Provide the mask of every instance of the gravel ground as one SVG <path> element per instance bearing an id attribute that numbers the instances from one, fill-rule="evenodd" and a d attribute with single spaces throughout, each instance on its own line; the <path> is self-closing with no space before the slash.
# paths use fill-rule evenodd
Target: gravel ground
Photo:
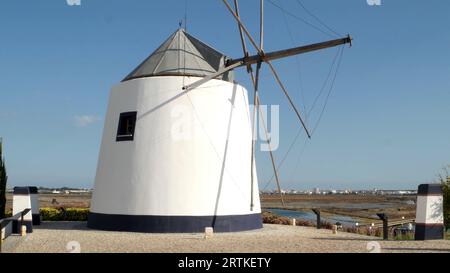
<path id="1" fill-rule="evenodd" d="M 205 240 L 203 234 L 155 234 L 120 232 L 107 232 L 88 229 L 85 222 L 45 222 L 26 237 L 12 236 L 5 241 L 3 252 L 21 253 L 26 252 L 42 252 L 47 253 L 68 252 L 74 246 L 76 250 L 79 243 L 80 252 L 155 252 L 159 253 L 170 252 L 189 252 L 193 253 L 212 252 L 228 252 L 237 253 L 241 252 L 258 253 L 282 253 L 289 252 L 293 253 L 306 252 L 322 253 L 333 252 L 343 253 L 354 252 L 368 252 L 372 249 L 377 250 L 380 245 L 380 252 L 450 252 L 450 241 L 446 240 L 421 242 L 409 241 L 381 241 L 377 238 L 341 232 L 333 235 L 330 230 L 319 230 L 312 228 L 275 225 L 265 225 L 262 230 L 234 233 L 217 233 L 211 238 Z"/>

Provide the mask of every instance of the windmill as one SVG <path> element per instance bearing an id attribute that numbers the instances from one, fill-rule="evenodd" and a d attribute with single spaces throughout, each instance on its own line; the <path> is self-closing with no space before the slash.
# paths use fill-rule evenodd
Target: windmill
<path id="1" fill-rule="evenodd" d="M 257 119 L 258 111 L 262 120 L 263 118 L 260 107 L 261 101 L 259 94 L 259 81 L 260 71 L 263 64 L 267 64 L 281 90 L 295 114 L 309 139 L 311 138 L 311 134 L 306 125 L 301 113 L 295 105 L 289 94 L 278 73 L 271 61 L 334 47 L 346 44 L 352 44 L 352 39 L 350 35 L 339 39 L 330 40 L 318 43 L 301 46 L 272 52 L 264 52 L 264 0 L 260 0 L 260 4 L 259 45 L 255 40 L 244 24 L 239 13 L 239 5 L 238 0 L 234 0 L 234 9 L 227 0 L 222 0 L 227 9 L 236 21 L 238 28 L 244 56 L 240 58 L 228 60 L 225 67 L 219 71 L 192 84 L 184 87 L 185 90 L 195 88 L 209 81 L 210 80 L 239 67 L 246 67 L 247 71 L 251 78 L 254 92 L 253 111 L 252 116 L 253 120 L 252 131 L 251 166 L 254 165 L 256 139 L 254 135 L 256 130 Z M 263 119 L 261 123 L 263 126 L 266 138 L 269 149 L 269 153 L 276 183 L 282 205 L 285 206 L 280 184 L 278 172 L 271 147 L 267 129 Z M 247 39 L 258 53 L 251 56 L 247 47 L 246 41 Z M 254 182 L 253 171 L 251 170 L 251 191 L 253 194 Z M 253 198 L 250 205 L 251 209 L 254 207 Z M 256 72 L 254 72 L 253 65 L 256 65 Z"/>
<path id="2" fill-rule="evenodd" d="M 112 88 L 105 121 L 88 223 L 89 228 L 107 230 L 148 232 L 201 232 L 207 227 L 213 227 L 216 232 L 227 232 L 257 229 L 262 227 L 261 212 L 255 162 L 255 140 L 256 114 L 260 112 L 259 79 L 262 65 L 267 64 L 305 131 L 311 136 L 299 111 L 294 104 L 271 61 L 278 59 L 352 42 L 350 37 L 274 52 L 265 52 L 263 48 L 264 34 L 264 2 L 260 1 L 260 44 L 255 42 L 240 18 L 237 0 L 234 9 L 224 0 L 224 4 L 237 22 L 244 54 L 242 58 L 231 59 L 188 33 L 182 28 L 177 30 L 117 85 Z M 254 106 L 251 115 L 247 90 L 233 80 L 233 70 L 245 66 L 252 79 L 254 94 Z M 272 149 L 268 149 L 281 198 L 284 203 Z M 195 137 L 179 134 L 181 127 L 198 133 Z M 245 41 L 250 41 L 258 54 L 250 55 Z M 176 117 L 191 118 L 180 123 Z M 267 128 L 263 128 L 267 137 Z M 270 139 L 266 137 L 270 148 Z"/>

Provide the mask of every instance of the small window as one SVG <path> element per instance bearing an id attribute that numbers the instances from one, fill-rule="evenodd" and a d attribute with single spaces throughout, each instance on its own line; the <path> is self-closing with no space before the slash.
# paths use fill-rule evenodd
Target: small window
<path id="1" fill-rule="evenodd" d="M 135 128 L 137 112 L 124 112 L 126 113 L 121 113 L 120 115 L 117 134 L 116 141 L 133 141 L 134 137 Z"/>

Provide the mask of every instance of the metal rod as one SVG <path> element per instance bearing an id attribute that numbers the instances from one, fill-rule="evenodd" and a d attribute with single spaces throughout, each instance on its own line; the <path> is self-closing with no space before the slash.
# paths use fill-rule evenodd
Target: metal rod
<path id="1" fill-rule="evenodd" d="M 254 87 L 257 91 L 258 93 L 259 91 L 259 80 L 261 65 L 261 63 L 259 63 L 257 64 L 256 75 L 255 83 Z"/>
<path id="2" fill-rule="evenodd" d="M 254 127 L 256 123 L 255 114 L 255 106 L 256 100 L 255 102 L 256 94 L 254 94 L 254 101 L 253 106 L 254 104 L 252 115 L 253 113 L 253 122 L 255 122 L 251 125 L 252 127 L 252 137 L 251 142 L 252 140 L 251 157 L 251 182 L 251 210 L 253 210 L 254 203 L 253 192 L 253 175 L 254 155 L 254 146 L 255 142 L 254 141 L 254 135 L 255 129 Z M 248 73 L 250 73 L 252 82 L 255 90 L 255 79 L 250 64 L 248 67 Z"/>
<path id="3" fill-rule="evenodd" d="M 279 179 L 277 170 L 275 164 L 275 162 L 271 146 L 269 141 L 267 128 L 266 128 L 264 119 L 259 106 L 260 106 L 260 101 L 259 97 L 258 92 L 255 93 L 254 102 L 254 109 L 258 107 L 260 114 L 264 128 L 265 134 L 269 147 L 270 156 L 273 168 L 274 168 L 274 175 L 276 180 L 277 186 L 280 196 L 280 197 L 283 207 L 285 207 L 285 204 L 283 196 L 281 190 L 281 185 Z M 258 90 L 259 85 L 258 80 L 259 82 L 259 73 L 261 63 L 257 69 L 257 73 L 256 80 L 253 74 L 253 72 L 250 72 L 252 82 L 255 90 Z M 252 156 L 254 152 L 252 146 Z M 254 123 L 255 125 L 256 123 L 256 119 L 255 119 Z M 253 187 L 253 183 L 252 181 L 252 185 Z M 252 186 L 252 190 L 253 192 L 253 188 Z M 253 155 L 252 158 L 253 160 Z"/>
<path id="4" fill-rule="evenodd" d="M 244 32 L 247 36 L 251 43 L 259 53 L 261 50 L 256 43 L 249 32 L 243 24 L 241 20 L 235 13 L 232 9 L 227 0 L 223 0 L 223 1 L 227 8 L 233 16 L 237 21 L 241 27 Z"/>
<path id="5" fill-rule="evenodd" d="M 260 0 L 260 47 L 260 51 L 263 51 L 264 31 L 264 0 Z"/>
<path id="6" fill-rule="evenodd" d="M 241 42 L 244 56 L 247 57 L 249 56 L 248 50 L 246 45 L 245 38 L 243 33 L 242 26 L 237 22 L 238 25 Z M 240 18 L 238 0 L 234 0 L 235 7 L 235 11 L 238 18 Z M 251 65 L 247 65 L 247 71 L 248 73 L 252 73 L 252 69 Z M 254 82 L 253 73 L 252 75 L 252 79 Z"/>
<path id="7" fill-rule="evenodd" d="M 344 44 L 352 43 L 352 39 L 349 35 L 348 37 L 319 43 L 307 45 L 289 49 L 276 51 L 268 53 L 266 53 L 262 56 L 259 54 L 251 56 L 228 61 L 227 66 L 233 65 L 235 63 L 239 62 L 243 62 L 243 65 L 254 64 L 262 60 L 266 62 L 278 59 L 306 53 L 328 48 L 335 47 Z M 262 51 L 258 49 L 259 52 Z"/>
<path id="8" fill-rule="evenodd" d="M 245 39 L 242 28 L 238 21 L 238 25 L 240 36 L 242 46 L 244 55 L 247 56 L 248 56 L 247 45 L 246 47 Z M 238 18 L 240 18 L 239 11 L 239 9 L 238 0 L 234 0 L 235 8 L 235 12 Z"/>
<path id="9" fill-rule="evenodd" d="M 254 124 L 250 126 L 252 126 L 252 135 L 251 142 L 252 140 L 251 149 L 251 157 L 250 172 L 251 182 L 250 189 L 251 187 L 250 200 L 250 210 L 253 211 L 254 203 L 254 168 L 253 170 L 254 162 L 254 148 L 255 144 L 254 137 L 255 128 L 254 127 L 256 123 L 255 115 L 256 111 L 255 107 L 255 103 L 254 101 L 253 118 Z M 240 35 L 241 43 L 243 51 L 244 56 L 248 57 L 248 52 L 246 44 L 242 26 L 239 22 L 240 20 L 238 0 L 234 0 L 236 15 L 238 19 L 237 21 Z M 255 80 L 252 69 L 251 64 L 247 65 L 247 72 L 250 73 L 252 82 L 254 87 L 255 88 L 256 88 L 255 84 Z"/>
<path id="10" fill-rule="evenodd" d="M 254 163 L 255 157 L 254 159 L 256 141 L 255 138 L 256 127 L 257 121 L 257 114 L 256 110 L 257 106 L 256 107 L 257 89 L 255 85 L 254 90 L 254 97 L 253 106 L 252 117 L 253 121 L 252 128 L 252 133 L 251 142 L 252 140 L 251 149 L 251 164 L 250 168 L 251 186 L 250 184 L 251 190 L 251 199 L 250 210 L 253 211 L 254 203 L 254 197 L 253 199 L 254 191 L 254 171 L 253 166 L 254 168 Z M 258 75 L 258 70 L 257 73 Z"/>
<path id="11" fill-rule="evenodd" d="M 254 178 L 253 169 L 255 157 L 255 150 L 257 133 L 255 137 L 255 134 L 257 131 L 258 110 L 259 106 L 257 98 L 258 98 L 258 84 L 260 71 L 261 67 L 261 63 L 258 63 L 256 71 L 256 76 L 257 77 L 253 78 L 253 72 L 252 75 L 252 79 L 254 86 L 254 93 L 253 114 L 252 136 L 251 158 L 251 170 L 250 168 L 251 174 L 251 210 L 253 210 L 254 204 L 254 197 L 253 199 L 254 191 Z"/>
<path id="12" fill-rule="evenodd" d="M 285 204 L 282 192 L 277 169 L 276 166 L 275 161 L 272 150 L 269 137 L 267 128 L 265 124 L 265 120 L 264 119 L 263 114 L 259 106 L 260 104 L 260 100 L 258 95 L 257 100 L 257 102 L 260 116 L 262 124 L 264 129 L 265 135 L 269 149 L 269 152 L 272 165 L 274 172 L 275 178 L 277 185 L 278 191 L 280 195 L 281 202 L 283 207 L 285 207 Z"/>
<path id="13" fill-rule="evenodd" d="M 21 230 L 23 225 L 24 219 L 24 211 L 21 212 L 20 223 L 19 230 L 19 234 L 21 234 Z"/>
<path id="14" fill-rule="evenodd" d="M 200 86 L 209 81 L 231 70 L 242 65 L 242 63 L 236 63 L 236 64 L 222 68 L 217 72 L 209 75 L 200 80 L 197 81 L 193 83 L 183 87 L 183 90 L 188 90 L 193 89 Z"/>
<path id="15" fill-rule="evenodd" d="M 251 154 L 251 165 L 250 169 L 251 181 L 250 190 L 251 188 L 250 198 L 251 196 L 250 207 L 250 211 L 253 211 L 254 205 L 254 167 L 253 169 L 255 161 L 254 157 L 255 145 L 256 144 L 254 139 L 254 133 L 253 133 L 256 129 L 254 124 L 252 127 L 252 137 Z M 257 113 L 255 112 L 254 112 L 255 114 Z M 256 121 L 253 122 L 256 123 Z M 256 107 L 255 105 L 254 108 Z"/>
<path id="16" fill-rule="evenodd" d="M 270 61 L 265 62 L 268 64 L 276 80 L 277 81 L 288 100 L 291 107 L 292 107 L 301 123 L 309 139 L 311 138 L 311 136 L 308 129 L 307 129 L 306 125 L 301 116 L 300 113 L 294 104 L 281 80 L 278 75 L 278 74 L 273 66 Z"/>

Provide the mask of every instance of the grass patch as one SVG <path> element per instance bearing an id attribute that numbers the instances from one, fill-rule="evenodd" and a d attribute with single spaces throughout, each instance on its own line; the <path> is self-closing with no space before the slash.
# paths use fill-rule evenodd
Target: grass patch
<path id="1" fill-rule="evenodd" d="M 415 240 L 415 237 L 413 232 L 409 232 L 405 234 L 400 234 L 396 236 L 391 236 L 390 240 L 401 241 L 410 241 Z"/>

